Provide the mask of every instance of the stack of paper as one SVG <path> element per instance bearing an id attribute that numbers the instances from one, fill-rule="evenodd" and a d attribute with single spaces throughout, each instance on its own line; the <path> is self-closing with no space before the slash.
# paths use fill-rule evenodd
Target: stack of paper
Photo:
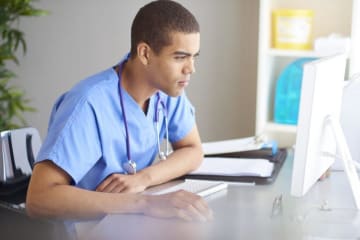
<path id="1" fill-rule="evenodd" d="M 263 141 L 256 136 L 252 137 L 248 137 L 246 138 L 234 139 L 221 141 L 217 141 L 205 143 L 203 143 L 203 150 L 205 155 L 208 155 L 226 153 L 237 152 L 253 150 L 257 150 L 262 148 L 264 144 L 264 141 Z"/>
<path id="2" fill-rule="evenodd" d="M 200 167 L 195 171 L 190 174 L 209 175 L 235 176 L 245 176 L 266 177 L 270 177 L 272 173 L 275 164 L 266 159 L 258 159 L 236 158 L 224 158 L 212 157 L 210 158 L 204 158 L 204 160 Z"/>
<path id="3" fill-rule="evenodd" d="M 273 154 L 272 148 L 269 148 L 270 153 L 264 150 L 267 146 L 265 139 L 260 136 L 255 136 L 244 138 L 218 141 L 203 143 L 203 149 L 205 157 L 200 167 L 186 176 L 186 177 L 196 179 L 220 180 L 229 181 L 240 181 L 247 182 L 252 181 L 262 184 L 266 184 L 272 182 L 276 176 L 283 161 L 286 156 L 286 152 L 281 151 Z"/>

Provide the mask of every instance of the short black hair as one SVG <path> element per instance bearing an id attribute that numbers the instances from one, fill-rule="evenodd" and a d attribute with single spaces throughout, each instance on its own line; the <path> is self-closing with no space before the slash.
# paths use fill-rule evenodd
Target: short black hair
<path id="1" fill-rule="evenodd" d="M 201 31 L 199 25 L 193 14 L 180 4 L 176 2 L 168 0 L 157 0 L 159 1 L 154 1 L 147 4 L 140 9 L 134 18 L 131 29 L 131 57 L 136 56 L 137 52 L 137 45 L 141 42 L 147 43 L 157 55 L 162 49 L 162 48 L 171 44 L 171 38 L 170 34 L 174 32 L 189 33 L 197 33 Z"/>

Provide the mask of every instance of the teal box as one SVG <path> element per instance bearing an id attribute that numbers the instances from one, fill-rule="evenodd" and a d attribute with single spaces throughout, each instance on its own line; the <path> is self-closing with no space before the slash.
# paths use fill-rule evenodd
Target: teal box
<path id="1" fill-rule="evenodd" d="M 308 62 L 315 60 L 315 58 L 301 58 L 294 61 L 287 66 L 281 73 L 277 81 L 276 86 L 275 96 L 274 111 L 274 120 L 276 123 L 296 125 L 297 124 L 299 109 L 301 90 L 301 85 L 303 73 L 303 65 Z"/>

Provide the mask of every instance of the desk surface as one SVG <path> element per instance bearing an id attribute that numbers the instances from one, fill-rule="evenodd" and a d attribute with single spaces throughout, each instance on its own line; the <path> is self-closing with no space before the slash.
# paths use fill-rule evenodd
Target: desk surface
<path id="1" fill-rule="evenodd" d="M 109 215 L 96 224 L 93 229 L 80 237 L 86 239 L 119 239 L 120 235 L 128 239 L 263 239 L 360 239 L 360 213 L 356 210 L 347 179 L 344 172 L 332 172 L 329 178 L 319 182 L 313 187 L 305 197 L 297 198 L 290 196 L 292 161 L 293 155 L 290 153 L 276 181 L 270 185 L 246 186 L 229 186 L 227 191 L 220 192 L 211 196 L 207 199 L 214 212 L 215 220 L 210 223 L 186 223 L 174 220 L 166 220 L 136 215 Z M 276 212 L 272 211 L 274 199 L 282 195 L 282 205 Z"/>

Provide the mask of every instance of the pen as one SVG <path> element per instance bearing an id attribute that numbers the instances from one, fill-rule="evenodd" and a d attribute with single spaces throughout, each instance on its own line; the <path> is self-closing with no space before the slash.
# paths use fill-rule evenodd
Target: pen
<path id="1" fill-rule="evenodd" d="M 282 194 L 278 195 L 280 196 L 276 196 L 273 202 L 271 213 L 270 217 L 274 217 L 278 216 L 282 214 Z"/>

